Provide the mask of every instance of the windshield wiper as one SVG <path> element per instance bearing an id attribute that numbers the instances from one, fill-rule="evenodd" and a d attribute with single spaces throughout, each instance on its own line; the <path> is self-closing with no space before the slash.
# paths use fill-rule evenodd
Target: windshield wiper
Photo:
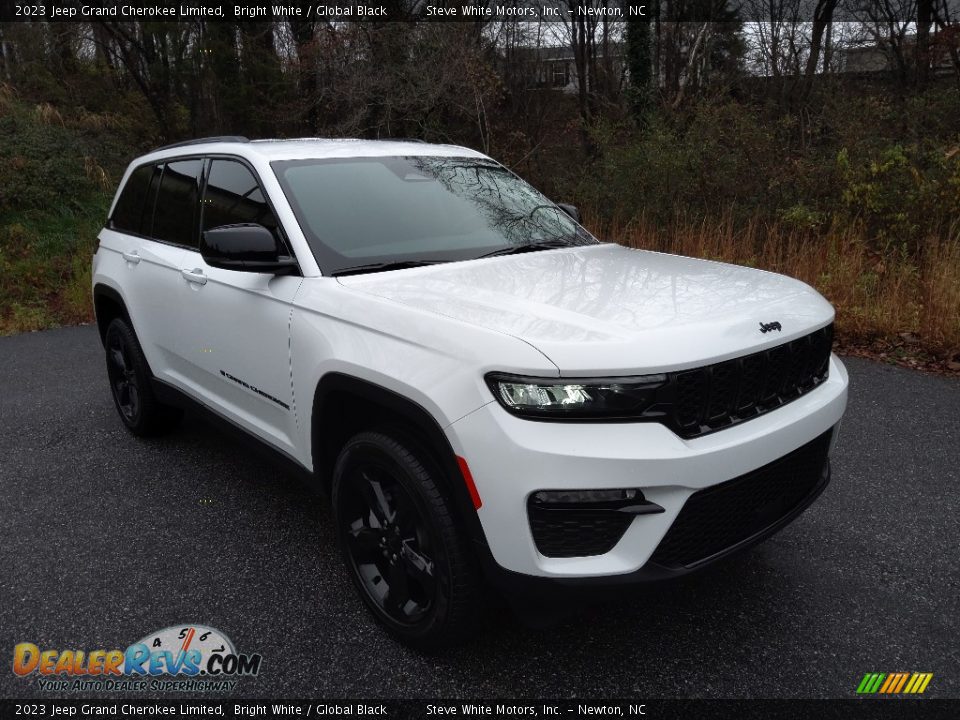
<path id="1" fill-rule="evenodd" d="M 567 240 L 549 240 L 502 248 L 480 255 L 477 259 L 489 257 L 518 254 L 535 251 L 565 247 L 574 247 L 580 243 L 572 243 Z"/>
<path id="2" fill-rule="evenodd" d="M 404 260 L 402 261 L 396 261 L 366 264 L 346 268 L 333 272 L 331 276 L 339 276 L 387 271 L 412 268 L 425 266 L 443 263 L 448 261 L 438 260 Z"/>

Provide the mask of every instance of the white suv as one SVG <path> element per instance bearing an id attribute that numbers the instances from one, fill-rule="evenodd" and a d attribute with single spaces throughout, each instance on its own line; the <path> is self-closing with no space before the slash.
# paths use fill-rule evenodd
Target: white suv
<path id="1" fill-rule="evenodd" d="M 798 281 L 768 272 L 600 243 L 577 224 L 575 207 L 555 204 L 489 157 L 462 147 L 403 141 L 302 140 L 278 141 L 214 138 L 161 148 L 132 162 L 122 181 L 93 262 L 93 295 L 114 400 L 123 423 L 138 436 L 161 432 L 175 424 L 185 404 L 199 405 L 272 448 L 329 492 L 344 559 L 363 600 L 387 629 L 421 648 L 455 641 L 470 630 L 482 587 L 495 586 L 512 598 L 573 587 L 677 577 L 770 535 L 809 506 L 830 479 L 828 459 L 846 403 L 847 374 L 831 351 L 834 310 L 816 291 Z"/>

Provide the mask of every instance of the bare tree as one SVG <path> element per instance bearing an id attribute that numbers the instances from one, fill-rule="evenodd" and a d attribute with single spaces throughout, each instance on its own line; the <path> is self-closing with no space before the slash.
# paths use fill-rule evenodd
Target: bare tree
<path id="1" fill-rule="evenodd" d="M 128 74 L 143 95 L 154 114 L 163 135 L 168 138 L 180 134 L 183 129 L 175 112 L 180 80 L 179 75 L 185 65 L 184 60 L 197 26 L 193 23 L 150 23 L 109 21 L 104 23 L 104 29 L 114 41 L 108 49 L 114 53 Z"/>
<path id="2" fill-rule="evenodd" d="M 910 82 L 912 61 L 908 47 L 914 40 L 910 38 L 912 26 L 917 15 L 917 0 L 874 0 L 867 2 L 852 0 L 852 6 L 847 11 L 854 17 L 859 19 L 875 46 L 887 58 L 888 62 L 895 70 L 896 75 L 904 86 Z"/>
<path id="3" fill-rule="evenodd" d="M 940 0 L 933 5 L 932 12 L 935 29 L 935 46 L 937 55 L 949 58 L 954 70 L 954 74 L 959 90 L 960 88 L 960 22 L 956 16 L 951 13 L 951 0 Z"/>
<path id="4" fill-rule="evenodd" d="M 829 67 L 830 37 L 829 30 L 832 24 L 833 14 L 839 0 L 818 0 L 814 12 L 811 36 L 805 71 L 804 95 L 809 96 L 820 59 L 822 49 L 825 57 L 824 68 Z M 825 35 L 827 39 L 824 44 Z"/>

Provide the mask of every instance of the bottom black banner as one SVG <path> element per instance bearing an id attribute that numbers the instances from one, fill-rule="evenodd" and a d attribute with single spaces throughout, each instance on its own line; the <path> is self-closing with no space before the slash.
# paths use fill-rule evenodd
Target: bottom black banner
<path id="1" fill-rule="evenodd" d="M 0 717 L 137 717 L 154 718 L 158 717 L 345 718 L 437 718 L 460 717 L 516 718 L 626 717 L 665 719 L 678 718 L 745 720 L 755 718 L 819 718 L 868 719 L 960 718 L 960 700 L 919 699 L 796 700 L 568 700 L 342 700 L 76 700 L 0 700 Z"/>

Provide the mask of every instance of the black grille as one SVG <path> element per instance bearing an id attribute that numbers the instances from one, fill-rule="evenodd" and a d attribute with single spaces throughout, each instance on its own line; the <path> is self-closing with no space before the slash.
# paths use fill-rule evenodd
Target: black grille
<path id="1" fill-rule="evenodd" d="M 606 510 L 574 509 L 546 509 L 531 500 L 528 504 L 528 515 L 533 536 L 537 549 L 542 555 L 550 557 L 576 557 L 598 555 L 610 551 L 623 535 L 635 515 Z"/>
<path id="2" fill-rule="evenodd" d="M 668 425 L 683 438 L 694 438 L 752 418 L 781 406 L 805 394 L 827 379 L 834 328 L 830 325 L 811 334 L 768 350 L 709 366 L 670 374 L 670 383 L 675 390 L 671 417 L 666 418 Z"/>
<path id="3" fill-rule="evenodd" d="M 803 507 L 823 482 L 832 429 L 791 453 L 763 467 L 734 479 L 694 493 L 687 501 L 651 558 L 654 563 L 673 568 L 690 567 L 732 548 L 773 526 Z"/>

